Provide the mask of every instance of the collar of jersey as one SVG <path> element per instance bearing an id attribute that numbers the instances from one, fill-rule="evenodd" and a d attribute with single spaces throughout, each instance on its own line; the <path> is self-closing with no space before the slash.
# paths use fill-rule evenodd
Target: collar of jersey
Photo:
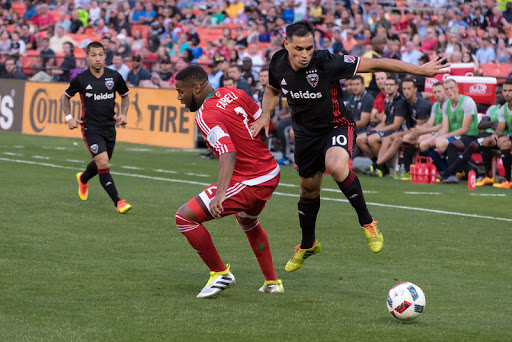
<path id="1" fill-rule="evenodd" d="M 214 87 L 212 93 L 208 95 L 205 99 L 205 102 L 214 95 L 216 89 Z"/>

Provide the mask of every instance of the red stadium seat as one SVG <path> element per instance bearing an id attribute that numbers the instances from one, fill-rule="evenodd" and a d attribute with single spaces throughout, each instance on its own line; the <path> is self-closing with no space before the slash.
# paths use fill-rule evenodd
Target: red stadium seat
<path id="1" fill-rule="evenodd" d="M 499 76 L 499 68 L 498 64 L 494 63 L 489 63 L 481 65 L 481 69 L 483 73 L 484 76 Z"/>
<path id="2" fill-rule="evenodd" d="M 20 15 L 22 18 L 26 11 L 26 7 L 24 2 L 20 2 L 22 3 L 12 3 L 11 8 L 12 6 L 12 10 Z"/>

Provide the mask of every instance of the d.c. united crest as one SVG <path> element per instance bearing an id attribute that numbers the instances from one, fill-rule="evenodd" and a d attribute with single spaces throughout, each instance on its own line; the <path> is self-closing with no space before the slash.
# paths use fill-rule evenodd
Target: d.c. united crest
<path id="1" fill-rule="evenodd" d="M 316 69 L 315 71 L 309 72 L 307 74 L 306 78 L 308 82 L 312 87 L 316 87 L 318 83 L 319 79 L 319 77 L 317 73 L 316 74 Z"/>
<path id="2" fill-rule="evenodd" d="M 112 80 L 107 80 L 105 83 L 105 84 L 108 89 L 108 90 L 112 90 L 112 89 L 114 85 L 114 81 Z"/>

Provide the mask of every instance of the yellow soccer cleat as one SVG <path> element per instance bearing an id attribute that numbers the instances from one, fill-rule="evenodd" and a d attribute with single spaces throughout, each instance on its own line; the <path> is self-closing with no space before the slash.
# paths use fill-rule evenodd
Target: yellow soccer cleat
<path id="1" fill-rule="evenodd" d="M 284 288 L 282 282 L 283 281 L 279 279 L 277 280 L 273 280 L 265 281 L 263 285 L 259 290 L 260 292 L 265 293 L 271 293 L 280 294 L 284 293 Z"/>
<path id="2" fill-rule="evenodd" d="M 76 174 L 76 178 L 78 183 L 78 194 L 81 200 L 85 201 L 88 197 L 88 185 L 86 182 L 85 184 L 81 182 L 81 178 L 82 172 Z"/>
<path id="3" fill-rule="evenodd" d="M 480 181 L 477 182 L 476 181 L 475 186 L 480 186 L 493 185 L 494 183 L 494 178 L 486 177 Z"/>
<path id="4" fill-rule="evenodd" d="M 372 223 L 362 226 L 362 229 L 364 233 L 370 248 L 373 253 L 377 253 L 381 251 L 383 247 L 383 243 L 384 241 L 382 233 L 379 230 L 377 226 L 377 221 L 373 221 Z"/>
<path id="5" fill-rule="evenodd" d="M 211 297 L 216 295 L 225 289 L 235 285 L 236 284 L 236 280 L 234 276 L 230 271 L 230 265 L 228 264 L 226 265 L 227 269 L 225 271 L 219 272 L 215 272 L 211 271 L 209 280 L 205 286 L 202 290 L 197 296 L 197 298 L 204 298 Z"/>
<path id="6" fill-rule="evenodd" d="M 499 183 L 495 183 L 494 182 L 493 187 L 505 189 L 512 189 L 512 182 L 510 182 L 505 179 L 501 182 Z"/>
<path id="7" fill-rule="evenodd" d="M 308 249 L 301 249 L 299 244 L 295 248 L 295 253 L 292 257 L 287 263 L 285 267 L 285 272 L 293 272 L 301 268 L 302 264 L 303 264 L 305 259 L 320 252 L 321 250 L 321 245 L 316 239 L 312 247 Z"/>
<path id="8" fill-rule="evenodd" d="M 117 202 L 117 206 L 116 207 L 117 211 L 121 214 L 124 214 L 128 212 L 132 207 L 130 204 L 126 203 L 126 201 L 125 200 L 121 200 Z"/>

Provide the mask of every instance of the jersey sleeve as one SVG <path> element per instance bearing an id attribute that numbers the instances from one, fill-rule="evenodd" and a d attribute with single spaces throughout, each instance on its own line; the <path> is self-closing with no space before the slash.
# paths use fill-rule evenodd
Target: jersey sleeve
<path id="1" fill-rule="evenodd" d="M 324 67 L 326 74 L 330 75 L 331 79 L 335 80 L 348 78 L 354 76 L 357 72 L 359 65 L 360 61 L 360 57 L 356 57 L 348 55 L 336 55 L 328 53 L 323 56 L 324 62 Z"/>
<path id="2" fill-rule="evenodd" d="M 65 91 L 65 95 L 71 98 L 77 93 L 80 92 L 81 88 L 78 74 L 77 76 L 72 79 L 69 84 L 67 89 Z"/>
<path id="3" fill-rule="evenodd" d="M 277 57 L 278 53 L 275 53 L 270 63 L 269 68 L 269 78 L 268 85 L 272 88 L 276 89 L 277 90 L 281 90 L 281 87 L 278 81 L 277 76 L 276 67 L 277 61 Z"/>
<path id="4" fill-rule="evenodd" d="M 116 90 L 119 94 L 121 97 L 128 95 L 128 94 L 130 91 L 127 86 L 125 81 L 120 73 L 116 72 L 117 81 L 116 83 L 117 85 Z"/>
<path id="5" fill-rule="evenodd" d="M 474 115 L 478 113 L 476 104 L 474 100 L 471 97 L 467 96 L 466 96 L 463 103 L 461 107 L 464 113 L 464 116 L 470 116 Z"/>
<path id="6" fill-rule="evenodd" d="M 222 120 L 222 113 L 220 113 L 214 109 L 203 108 L 205 109 L 198 111 L 198 114 L 196 118 L 197 124 L 202 134 L 211 148 L 217 152 L 219 156 L 225 153 L 232 152 L 236 152 L 234 144 Z"/>

